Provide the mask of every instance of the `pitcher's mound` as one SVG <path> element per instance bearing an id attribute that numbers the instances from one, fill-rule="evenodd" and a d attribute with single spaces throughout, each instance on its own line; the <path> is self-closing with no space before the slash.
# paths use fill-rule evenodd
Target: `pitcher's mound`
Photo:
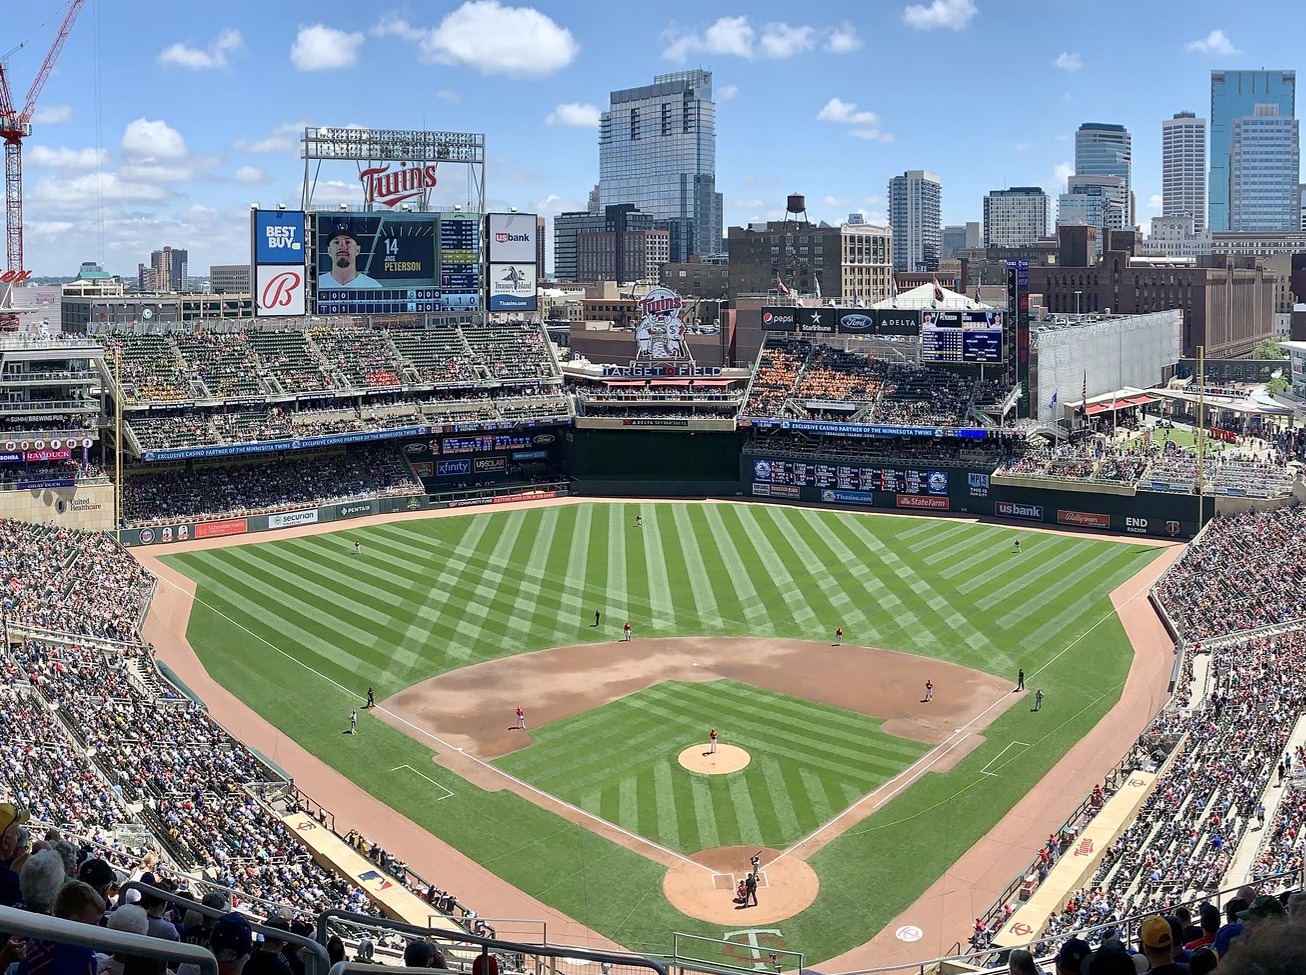
<path id="1" fill-rule="evenodd" d="M 680 765 L 690 771 L 702 774 L 724 774 L 741 770 L 749 765 L 751 757 L 747 751 L 739 747 L 726 744 L 718 744 L 716 754 L 708 754 L 708 745 L 705 743 L 692 746 L 683 750 L 679 755 L 678 760 Z"/>
<path id="2" fill-rule="evenodd" d="M 685 914 L 712 923 L 740 926 L 755 926 L 760 923 L 773 923 L 794 916 L 812 904 L 819 890 L 819 881 L 815 872 L 805 861 L 792 854 L 782 856 L 776 850 L 737 846 L 704 850 L 671 867 L 663 877 L 663 890 L 671 904 Z M 734 901 L 736 884 L 750 872 L 750 857 L 756 854 L 760 859 L 757 905 L 741 906 Z"/>

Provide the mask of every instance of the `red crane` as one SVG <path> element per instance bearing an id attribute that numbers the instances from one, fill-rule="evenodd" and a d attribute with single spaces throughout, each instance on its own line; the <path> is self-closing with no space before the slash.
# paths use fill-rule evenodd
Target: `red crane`
<path id="1" fill-rule="evenodd" d="M 60 53 L 85 0 L 71 0 L 59 30 L 42 64 L 28 90 L 22 108 L 15 110 L 3 64 L 0 64 L 0 140 L 4 141 L 5 171 L 6 244 L 7 271 L 0 275 L 0 283 L 11 283 L 25 279 L 29 274 L 24 269 L 22 211 L 22 140 L 31 135 L 31 119 L 36 101 Z"/>

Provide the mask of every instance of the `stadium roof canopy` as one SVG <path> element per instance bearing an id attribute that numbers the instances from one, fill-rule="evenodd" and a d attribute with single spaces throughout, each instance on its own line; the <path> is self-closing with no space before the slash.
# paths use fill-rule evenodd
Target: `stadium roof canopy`
<path id="1" fill-rule="evenodd" d="M 960 293 L 932 284 L 926 283 L 901 293 L 895 297 L 878 302 L 871 306 L 873 309 L 900 310 L 920 309 L 925 310 L 989 310 L 995 307 L 972 299 Z M 936 290 L 943 295 L 941 301 L 936 295 Z"/>

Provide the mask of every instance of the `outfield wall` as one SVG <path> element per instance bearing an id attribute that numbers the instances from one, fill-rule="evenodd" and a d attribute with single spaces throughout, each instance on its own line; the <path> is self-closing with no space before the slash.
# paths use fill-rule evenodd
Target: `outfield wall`
<path id="1" fill-rule="evenodd" d="M 556 486 L 538 489 L 516 487 L 497 490 L 477 490 L 435 499 L 427 496 L 373 498 L 318 506 L 308 506 L 275 513 L 199 521 L 181 521 L 122 530 L 119 541 L 126 546 L 141 546 L 273 531 L 298 526 L 349 520 L 380 514 L 388 514 L 444 508 L 482 506 L 558 497 L 561 493 Z"/>
<path id="2" fill-rule="evenodd" d="M 27 523 L 90 531 L 109 531 L 113 529 L 115 507 L 114 488 L 111 483 L 81 483 L 51 480 L 43 482 L 35 482 L 34 486 L 0 491 L 0 518 L 13 519 Z"/>
<path id="3" fill-rule="evenodd" d="M 837 456 L 822 460 L 743 455 L 739 466 L 743 494 L 748 497 L 779 501 L 816 503 L 852 508 L 882 508 L 904 513 L 932 514 L 959 513 L 1020 522 L 1180 539 L 1191 538 L 1198 531 L 1198 500 L 1196 496 L 1138 490 L 1084 493 L 1067 484 L 1059 488 L 998 482 L 985 472 L 966 468 L 923 465 L 915 467 L 899 464 L 863 468 Z M 1207 497 L 1202 520 L 1209 520 L 1215 514 L 1215 498 Z"/>

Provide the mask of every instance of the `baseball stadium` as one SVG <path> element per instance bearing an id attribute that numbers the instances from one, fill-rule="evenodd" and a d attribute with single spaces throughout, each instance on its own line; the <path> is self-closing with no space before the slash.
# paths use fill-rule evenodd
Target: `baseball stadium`
<path id="1" fill-rule="evenodd" d="M 1021 268 L 1012 267 L 1005 308 L 929 283 L 862 308 L 777 293 L 710 314 L 663 286 L 617 298 L 602 328 L 550 320 L 539 294 L 535 214 L 480 213 L 484 186 L 464 210 L 252 211 L 248 310 L 97 296 L 65 301 L 63 333 L 36 335 L 24 325 L 19 287 L 0 348 L 0 516 L 6 728 L 0 822 L 0 888 L 18 893 L 0 906 L 0 926 L 21 935 L 218 972 L 206 941 L 76 923 L 60 885 L 78 876 L 86 904 L 139 904 L 171 929 L 260 942 L 319 974 L 394 966 L 491 972 L 963 972 L 1038 961 L 1066 972 L 1129 946 L 1162 965 L 1179 942 L 1268 919 L 1301 889 L 1306 719 L 1291 675 L 1306 655 L 1301 457 L 1306 445 L 1282 411 L 1249 416 L 1193 377 L 1178 382 L 1160 335 L 1177 317 L 1126 316 L 1040 333 Z M 1150 383 L 1089 396 L 1087 370 L 1107 344 L 1158 366 Z M 406 161 L 393 144 L 307 131 L 324 156 Z M 410 132 L 406 152 L 437 136 L 444 151 L 483 163 L 483 141 Z"/>

